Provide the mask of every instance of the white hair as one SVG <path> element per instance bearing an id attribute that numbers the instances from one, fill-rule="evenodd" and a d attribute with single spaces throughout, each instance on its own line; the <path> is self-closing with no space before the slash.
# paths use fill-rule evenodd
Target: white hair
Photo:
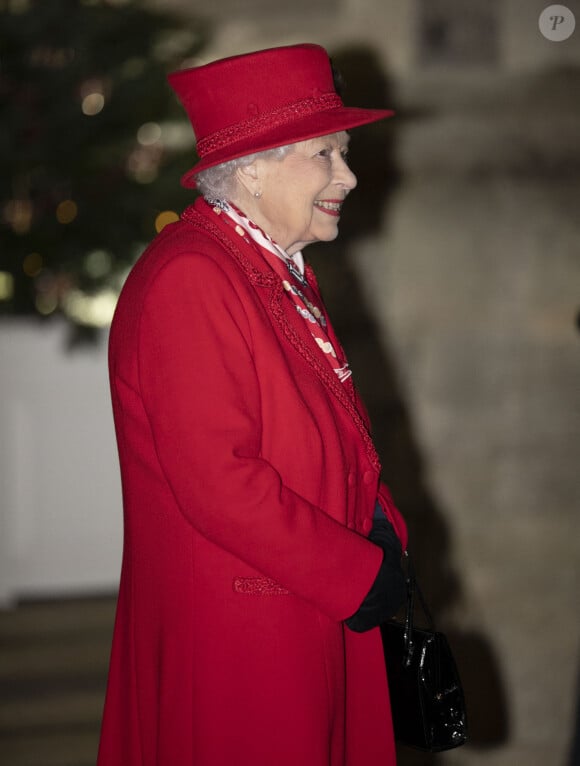
<path id="1" fill-rule="evenodd" d="M 202 171 L 195 176 L 197 187 L 205 199 L 213 201 L 221 199 L 229 199 L 233 195 L 235 183 L 235 173 L 237 169 L 251 164 L 258 159 L 274 159 L 281 160 L 288 154 L 293 145 L 286 145 L 247 155 L 225 162 Z"/>

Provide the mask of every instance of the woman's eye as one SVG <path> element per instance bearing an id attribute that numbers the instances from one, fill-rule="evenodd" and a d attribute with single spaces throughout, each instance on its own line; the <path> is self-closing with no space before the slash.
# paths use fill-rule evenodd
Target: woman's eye
<path id="1" fill-rule="evenodd" d="M 325 158 L 329 158 L 331 153 L 331 150 L 327 148 L 323 148 L 325 149 L 322 149 L 317 152 L 317 156 Z"/>

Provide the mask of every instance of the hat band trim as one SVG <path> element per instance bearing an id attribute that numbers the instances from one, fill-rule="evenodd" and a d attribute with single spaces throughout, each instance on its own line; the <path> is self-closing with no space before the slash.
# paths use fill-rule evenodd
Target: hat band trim
<path id="1" fill-rule="evenodd" d="M 225 148 L 235 140 L 238 141 L 269 129 L 276 128 L 300 118 L 325 110 L 342 107 L 343 104 L 339 96 L 334 93 L 329 93 L 321 96 L 304 99 L 267 112 L 227 127 L 198 140 L 197 145 L 197 152 L 200 157 Z"/>

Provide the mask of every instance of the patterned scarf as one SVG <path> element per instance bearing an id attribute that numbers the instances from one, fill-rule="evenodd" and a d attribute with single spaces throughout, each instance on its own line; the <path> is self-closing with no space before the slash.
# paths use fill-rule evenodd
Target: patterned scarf
<path id="1" fill-rule="evenodd" d="M 230 225 L 238 235 L 251 245 L 262 255 L 281 278 L 285 292 L 292 301 L 297 311 L 307 324 L 316 343 L 341 382 L 347 381 L 352 373 L 341 349 L 334 346 L 329 337 L 327 320 L 318 304 L 318 297 L 306 279 L 303 256 L 300 251 L 290 256 L 266 233 L 230 202 L 223 200 L 208 201 L 214 212 Z"/>

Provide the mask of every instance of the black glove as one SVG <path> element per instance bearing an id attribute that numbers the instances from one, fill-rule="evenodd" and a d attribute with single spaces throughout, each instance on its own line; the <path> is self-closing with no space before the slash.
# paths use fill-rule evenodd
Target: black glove
<path id="1" fill-rule="evenodd" d="M 368 539 L 383 549 L 384 556 L 383 561 L 373 584 L 358 610 L 349 618 L 345 622 L 350 629 L 357 632 L 363 632 L 375 627 L 386 620 L 394 616 L 406 599 L 406 581 L 401 564 L 402 552 L 401 543 L 388 519 L 375 517 Z"/>

